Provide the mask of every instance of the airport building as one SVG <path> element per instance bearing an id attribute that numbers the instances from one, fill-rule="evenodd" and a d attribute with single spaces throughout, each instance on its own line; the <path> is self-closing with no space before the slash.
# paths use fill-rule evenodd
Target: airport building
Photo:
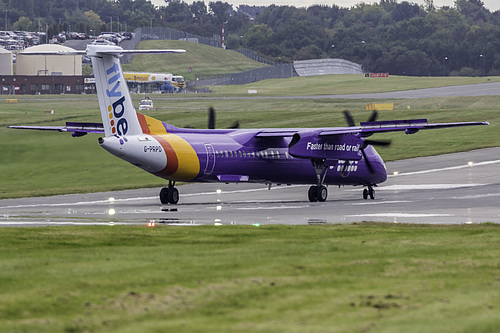
<path id="1" fill-rule="evenodd" d="M 82 76 L 82 55 L 30 55 L 30 53 L 70 51 L 74 51 L 73 49 L 65 46 L 52 44 L 45 44 L 28 48 L 16 54 L 16 75 L 13 74 L 13 53 L 0 47 L 0 94 L 14 95 L 33 94 L 72 94 L 95 93 L 95 86 L 92 75 L 88 76 Z"/>

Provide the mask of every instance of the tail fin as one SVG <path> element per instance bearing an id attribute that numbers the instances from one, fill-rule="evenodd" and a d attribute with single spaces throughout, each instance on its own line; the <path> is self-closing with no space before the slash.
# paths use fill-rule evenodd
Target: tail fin
<path id="1" fill-rule="evenodd" d="M 88 45 L 87 54 L 91 57 L 96 84 L 100 109 L 106 136 L 115 136 L 135 135 L 143 133 L 137 114 L 135 110 L 121 66 L 119 59 L 123 53 L 161 53 L 186 52 L 183 50 L 155 50 L 151 51 L 143 50 L 124 50 L 118 46 L 100 45 Z"/>

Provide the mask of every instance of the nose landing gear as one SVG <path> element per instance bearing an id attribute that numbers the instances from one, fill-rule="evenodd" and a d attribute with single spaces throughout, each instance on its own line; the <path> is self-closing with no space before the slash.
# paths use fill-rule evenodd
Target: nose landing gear
<path id="1" fill-rule="evenodd" d="M 365 188 L 363 191 L 363 199 L 367 200 L 369 196 L 372 201 L 375 197 L 375 191 L 371 185 L 368 185 L 368 188 Z"/>

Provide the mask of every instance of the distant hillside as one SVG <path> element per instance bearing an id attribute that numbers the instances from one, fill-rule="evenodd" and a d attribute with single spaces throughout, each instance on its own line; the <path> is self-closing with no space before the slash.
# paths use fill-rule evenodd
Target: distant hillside
<path id="1" fill-rule="evenodd" d="M 155 72 L 167 72 L 182 75 L 189 81 L 193 74 L 211 74 L 236 73 L 256 68 L 265 67 L 266 65 L 252 60 L 233 50 L 225 50 L 201 44 L 183 41 L 165 40 L 151 40 L 141 42 L 137 48 L 140 49 L 185 49 L 187 53 L 181 54 L 149 55 L 135 55 L 130 64 L 124 64 L 122 68 L 126 71 Z M 188 70 L 191 65 L 192 74 Z"/>

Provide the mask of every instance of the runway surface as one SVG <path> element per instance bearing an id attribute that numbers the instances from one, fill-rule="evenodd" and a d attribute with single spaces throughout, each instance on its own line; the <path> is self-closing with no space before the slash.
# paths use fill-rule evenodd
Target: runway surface
<path id="1" fill-rule="evenodd" d="M 500 148 L 491 148 L 462 153 L 411 159 L 387 163 L 389 180 L 376 188 L 375 200 L 363 200 L 361 187 L 329 187 L 329 199 L 323 203 L 310 203 L 307 199 L 307 186 L 279 186 L 268 190 L 266 186 L 254 184 L 190 184 L 178 187 L 182 197 L 177 206 L 161 205 L 158 198 L 159 188 L 88 194 L 0 200 L 0 226 L 91 225 L 139 224 L 144 226 L 149 223 L 178 225 L 183 224 L 302 224 L 347 223 L 370 221 L 400 223 L 430 223 L 455 224 L 492 222 L 500 224 Z"/>

